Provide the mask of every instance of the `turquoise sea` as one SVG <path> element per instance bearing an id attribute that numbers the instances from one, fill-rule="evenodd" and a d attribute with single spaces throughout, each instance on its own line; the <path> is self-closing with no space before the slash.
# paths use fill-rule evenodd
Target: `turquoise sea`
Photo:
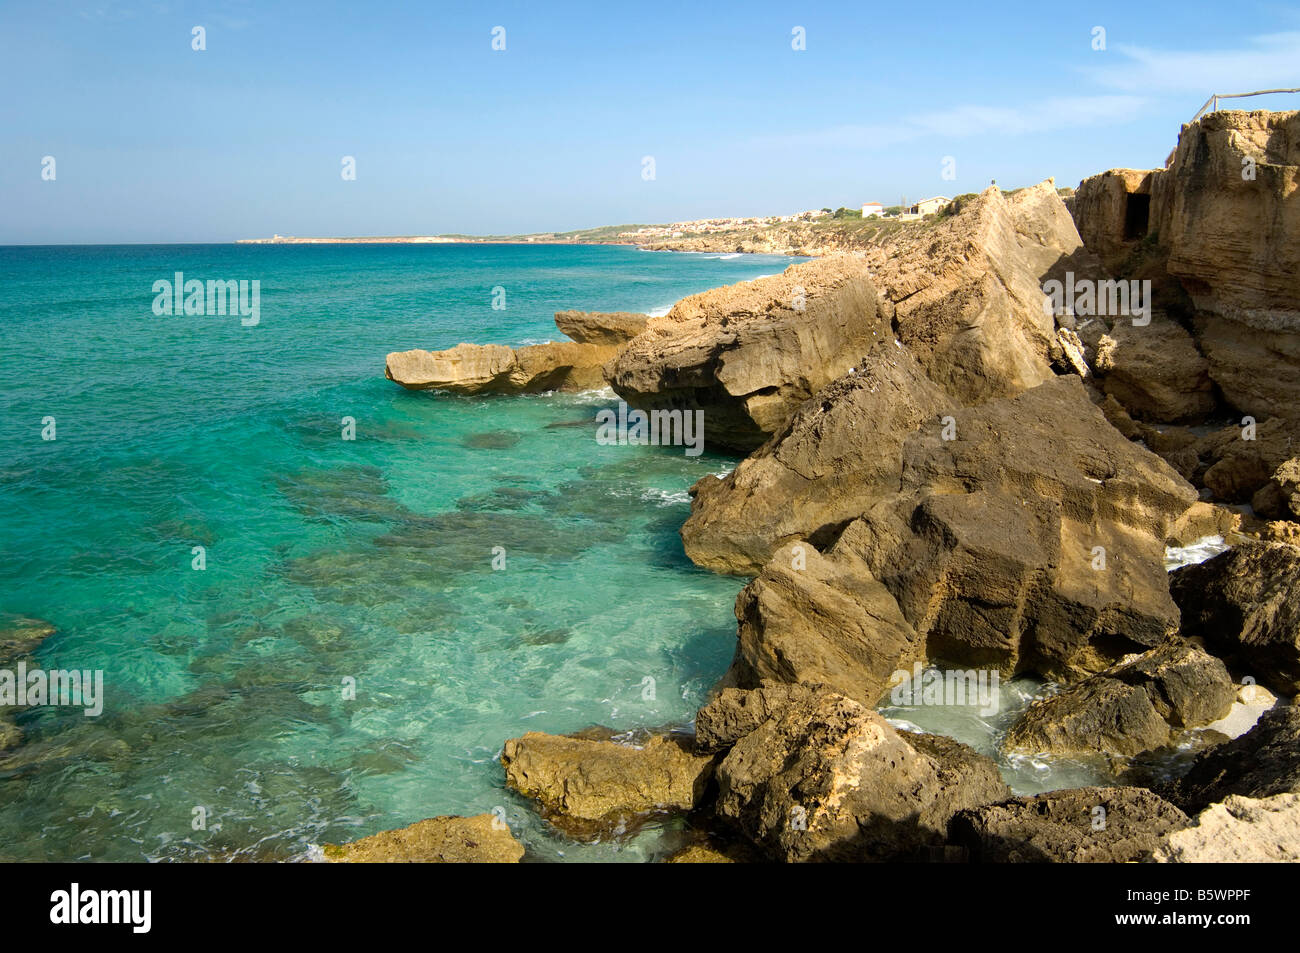
<path id="1" fill-rule="evenodd" d="M 677 531 L 690 510 L 686 490 L 701 474 L 729 469 L 735 461 L 712 454 L 691 458 L 675 448 L 598 446 L 593 416 L 611 394 L 469 399 L 404 391 L 382 377 L 386 352 L 470 341 L 520 344 L 560 338 L 551 318 L 556 309 L 656 311 L 689 293 L 782 270 L 793 258 L 643 252 L 629 247 L 470 245 L 0 247 L 0 447 L 0 613 L 37 617 L 57 627 L 34 657 L 43 669 L 103 669 L 106 707 L 97 719 L 71 708 L 33 708 L 17 716 L 26 742 L 0 761 L 0 860 L 300 859 L 321 843 L 344 841 L 439 814 L 501 810 L 537 859 L 644 860 L 670 847 L 674 832 L 655 827 L 622 844 L 579 846 L 550 834 L 528 806 L 505 791 L 498 756 L 504 740 L 530 730 L 568 732 L 599 723 L 619 730 L 687 722 L 728 663 L 736 642 L 732 604 L 742 581 L 696 570 L 683 555 Z M 260 280 L 260 324 L 245 328 L 237 316 L 155 316 L 153 283 L 181 271 L 186 278 Z M 355 418 L 356 440 L 342 439 L 343 417 Z M 492 569 L 493 547 L 505 547 L 505 570 Z M 490 307 L 496 287 L 506 289 L 505 310 Z M 55 418 L 55 440 L 42 440 L 45 417 Z M 204 547 L 205 570 L 194 569 L 194 546 Z"/>

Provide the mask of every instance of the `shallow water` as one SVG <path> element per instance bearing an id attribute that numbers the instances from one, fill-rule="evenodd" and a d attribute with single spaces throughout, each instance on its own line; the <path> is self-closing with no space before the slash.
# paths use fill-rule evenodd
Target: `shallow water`
<path id="1" fill-rule="evenodd" d="M 781 270 L 791 259 L 657 254 L 622 248 L 483 246 L 171 246 L 0 250 L 4 355 L 0 365 L 0 444 L 6 447 L 0 496 L 0 611 L 44 618 L 57 627 L 32 664 L 104 671 L 106 708 L 96 719 L 69 708 L 28 709 L 18 717 L 26 743 L 0 762 L 0 858 L 24 860 L 307 857 L 312 845 L 347 840 L 438 814 L 504 811 L 535 857 L 640 860 L 672 841 L 656 827 L 622 845 L 578 846 L 550 834 L 527 806 L 506 793 L 497 758 L 504 740 L 528 730 L 567 732 L 598 723 L 618 729 L 687 722 L 726 667 L 735 645 L 733 602 L 742 581 L 698 571 L 684 558 L 678 536 L 694 480 L 733 465 L 728 457 L 596 444 L 594 414 L 612 394 L 475 399 L 404 392 L 381 376 L 387 350 L 559 338 L 550 315 L 563 308 L 651 311 L 695 291 Z M 155 317 L 151 284 L 180 270 L 188 277 L 261 280 L 261 324 L 242 328 L 237 317 Z M 491 310 L 492 288 L 506 288 L 506 311 Z M 44 417 L 56 417 L 56 441 L 40 439 Z M 356 419 L 356 440 L 342 440 L 343 417 Z M 193 546 L 205 547 L 206 569 L 192 569 Z M 505 569 L 493 569 L 494 547 L 504 547 Z M 193 830 L 198 807 L 206 811 L 206 830 Z"/>

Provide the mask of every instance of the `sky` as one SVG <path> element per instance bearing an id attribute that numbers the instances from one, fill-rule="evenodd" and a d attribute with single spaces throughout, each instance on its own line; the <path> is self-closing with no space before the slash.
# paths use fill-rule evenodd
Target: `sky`
<path id="1" fill-rule="evenodd" d="M 778 214 L 978 191 L 993 182 L 1010 189 L 1054 177 L 1059 187 L 1112 167 L 1157 167 L 1175 145 L 1179 130 L 1211 94 L 1300 86 L 1300 4 L 1271 2 L 1066 3 L 876 2 L 482 2 L 9 2 L 0 4 L 0 244 L 218 242 L 277 234 L 304 236 L 510 234 L 720 216 Z M 1254 108 L 1300 108 L 1300 94 L 1245 100 Z M 355 178 L 343 177 L 345 155 L 354 159 Z"/>

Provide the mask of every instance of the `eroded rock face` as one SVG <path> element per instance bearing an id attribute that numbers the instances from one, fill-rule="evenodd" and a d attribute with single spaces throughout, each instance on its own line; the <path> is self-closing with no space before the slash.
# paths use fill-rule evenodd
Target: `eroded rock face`
<path id="1" fill-rule="evenodd" d="M 1155 314 L 1148 325 L 1136 326 L 1131 321 L 1119 320 L 1100 341 L 1094 362 L 1103 390 L 1115 398 L 1134 417 L 1148 421 L 1171 422 L 1200 420 L 1216 408 L 1206 359 L 1197 349 L 1191 335 L 1181 326 L 1163 314 Z"/>
<path id="2" fill-rule="evenodd" d="M 1201 637 L 1219 652 L 1234 661 L 1258 682 L 1286 695 L 1300 694 L 1300 571 L 1300 549 L 1288 543 L 1245 542 L 1204 562 L 1177 569 L 1171 576 L 1171 591 L 1182 612 L 1183 633 Z"/>
<path id="3" fill-rule="evenodd" d="M 1071 270 L 1079 277 L 1092 276 L 1100 267 L 1095 257 L 1084 248 L 1071 217 L 1050 181 L 1007 195 L 991 186 L 956 214 L 925 231 L 906 231 L 866 253 L 873 280 L 884 298 L 893 305 L 898 337 L 912 352 L 931 379 L 961 404 L 976 403 L 994 397 L 1012 396 L 1052 378 L 1052 362 L 1062 357 L 1055 318 L 1045 310 L 1043 282 Z"/>
<path id="4" fill-rule="evenodd" d="M 507 825 L 501 823 L 490 813 L 470 817 L 442 816 L 424 820 L 405 828 L 382 832 L 344 845 L 325 845 L 323 849 L 325 859 L 330 862 L 363 863 L 518 863 L 524 855 L 524 848 L 512 835 Z"/>
<path id="5" fill-rule="evenodd" d="M 792 703 L 736 742 L 718 768 L 718 815 L 734 824 L 771 857 L 787 861 L 869 861 L 905 858 L 942 843 L 948 820 L 955 811 L 1005 797 L 1007 790 L 992 762 L 946 738 L 931 745 L 895 731 L 879 715 L 859 703 L 833 692 L 821 692 Z"/>
<path id="6" fill-rule="evenodd" d="M 780 713 L 794 701 L 805 700 L 821 687 L 764 680 L 756 688 L 748 689 L 731 686 L 724 687 L 698 711 L 695 725 L 697 746 L 703 751 L 724 751 L 766 721 Z"/>
<path id="7" fill-rule="evenodd" d="M 892 335 L 887 314 L 882 312 L 862 261 L 850 256 L 838 256 L 793 265 L 780 275 L 748 281 L 684 298 L 666 316 L 649 319 L 645 330 L 627 345 L 610 367 L 610 385 L 628 403 L 642 409 L 704 409 L 707 445 L 749 452 L 785 426 L 800 404 L 832 381 L 849 371 L 876 340 Z"/>
<path id="8" fill-rule="evenodd" d="M 1145 860 L 1162 842 L 1163 836 L 1188 826 L 1188 816 L 1147 789 L 1132 787 L 1093 787 L 1056 791 L 1032 797 L 1022 797 L 961 812 L 954 816 L 949 827 L 950 841 L 966 848 L 972 862 L 1012 863 L 1124 863 Z"/>
<path id="9" fill-rule="evenodd" d="M 1148 224 L 1139 211 L 1138 205 L 1144 206 L 1148 217 L 1153 170 L 1112 169 L 1083 180 L 1067 203 L 1081 238 L 1087 248 L 1095 252 L 1108 267 L 1112 267 L 1130 251 L 1134 244 L 1142 238 Z M 1130 196 L 1141 196 L 1145 202 L 1131 203 Z"/>
<path id="10" fill-rule="evenodd" d="M 1156 791 L 1191 815 L 1234 794 L 1254 798 L 1263 798 L 1286 793 L 1300 793 L 1300 706 L 1280 706 L 1265 712 L 1250 731 L 1235 739 L 1215 746 L 1199 754 L 1185 775 L 1173 782 L 1157 786 Z"/>
<path id="11" fill-rule="evenodd" d="M 506 742 L 502 756 L 508 787 L 540 802 L 544 817 L 569 835 L 585 839 L 626 832 L 650 814 L 689 811 L 700 803 L 714 769 L 715 757 L 697 752 L 691 739 L 680 736 L 653 735 L 636 745 L 589 737 L 560 736 L 532 732 Z"/>
<path id="12" fill-rule="evenodd" d="M 686 554 L 697 564 L 715 571 L 754 575 L 766 564 L 775 547 L 797 538 L 828 544 L 846 523 L 859 516 L 881 497 L 897 490 L 901 475 L 903 440 L 924 423 L 937 423 L 953 402 L 929 380 L 909 352 L 889 339 L 864 355 L 855 372 L 832 383 L 797 412 L 787 427 L 723 478 L 705 476 L 694 486 L 692 512 L 681 532 Z"/>
<path id="13" fill-rule="evenodd" d="M 618 353 L 618 347 L 574 342 L 555 342 L 514 349 L 500 345 L 460 344 L 448 350 L 434 352 L 419 350 L 389 353 L 386 363 L 386 377 L 410 390 L 438 390 L 468 395 L 591 390 L 606 386 L 602 367 Z"/>
<path id="14" fill-rule="evenodd" d="M 1186 728 L 1209 724 L 1228 714 L 1237 691 L 1221 661 L 1180 640 L 1170 640 L 1157 648 L 1112 667 L 1030 707 L 1008 733 L 1004 746 L 1009 750 L 1062 755 L 1111 755 L 1132 756 L 1170 744 L 1173 728 Z"/>
<path id="15" fill-rule="evenodd" d="M 621 346 L 634 338 L 644 330 L 649 318 L 646 314 L 626 312 L 586 312 L 571 310 L 555 313 L 554 320 L 560 332 L 575 342 L 605 346 Z"/>
<path id="16" fill-rule="evenodd" d="M 1196 445 L 1198 456 L 1205 466 L 1203 482 L 1220 501 L 1248 504 L 1259 491 L 1269 484 L 1280 467 L 1300 452 L 1300 421 L 1283 417 L 1274 417 L 1256 424 L 1253 420 L 1242 426 L 1231 426 L 1202 438 Z"/>
<path id="17" fill-rule="evenodd" d="M 1230 795 L 1223 803 L 1212 805 L 1198 815 L 1191 826 L 1167 835 L 1154 852 L 1152 859 L 1160 863 L 1300 863 L 1300 794 L 1282 794 L 1260 799 Z"/>
<path id="18" fill-rule="evenodd" d="M 892 674 L 922 656 L 922 643 L 887 588 L 875 579 L 861 558 L 847 548 L 827 559 L 808 543 L 795 543 L 778 550 L 759 576 L 737 598 L 738 646 L 729 679 L 740 687 L 756 687 L 763 678 L 790 683 L 822 683 L 865 704 L 874 706 L 886 691 Z"/>

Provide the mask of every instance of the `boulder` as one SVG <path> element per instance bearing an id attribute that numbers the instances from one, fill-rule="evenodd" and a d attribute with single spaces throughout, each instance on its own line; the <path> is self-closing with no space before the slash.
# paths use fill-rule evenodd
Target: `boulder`
<path id="1" fill-rule="evenodd" d="M 1143 420 L 1165 422 L 1200 421 L 1216 408 L 1206 360 L 1197 349 L 1192 337 L 1185 329 L 1159 311 L 1146 326 L 1136 326 L 1130 321 L 1116 321 L 1112 329 L 1101 339 L 1093 364 L 1104 391 L 1115 398 L 1134 417 Z"/>
<path id="2" fill-rule="evenodd" d="M 1008 194 L 992 186 L 929 229 L 905 229 L 865 252 L 875 285 L 893 308 L 898 339 L 912 351 L 930 378 L 962 405 L 1014 395 L 1053 378 L 1052 363 L 1064 357 L 1057 336 L 1056 320 L 1045 306 L 1044 281 L 1071 271 L 1082 277 L 1099 270 L 1099 262 L 1085 248 L 1051 180 Z"/>
<path id="3" fill-rule="evenodd" d="M 893 729 L 876 712 L 840 694 L 822 691 L 791 704 L 736 742 L 719 766 L 717 812 L 774 859 L 789 861 L 874 861 L 912 857 L 942 843 L 948 819 L 958 810 L 1006 797 L 1008 792 L 993 762 L 948 739 L 929 747 Z"/>
<path id="4" fill-rule="evenodd" d="M 602 367 L 619 352 L 616 346 L 568 342 L 560 342 L 529 346 L 516 349 L 500 345 L 460 344 L 448 350 L 434 352 L 419 350 L 389 353 L 385 372 L 387 378 L 410 390 L 437 390 L 470 395 L 592 390 L 606 386 Z"/>
<path id="5" fill-rule="evenodd" d="M 605 346 L 621 346 L 641 333 L 650 319 L 647 314 L 624 312 L 586 312 L 569 310 L 555 313 L 554 320 L 560 332 L 575 342 Z"/>
<path id="6" fill-rule="evenodd" d="M 747 689 L 730 686 L 724 687 L 697 712 L 695 723 L 696 741 L 700 750 L 709 752 L 726 750 L 770 718 L 780 713 L 793 701 L 804 700 L 820 687 L 765 680 L 757 688 Z"/>
<path id="7" fill-rule="evenodd" d="M 1204 485 L 1222 502 L 1249 503 L 1257 493 L 1272 481 L 1275 473 L 1300 452 L 1300 421 L 1283 417 L 1274 417 L 1261 422 L 1240 426 L 1234 425 L 1214 432 L 1201 439 L 1197 445 L 1198 455 L 1208 464 L 1203 476 Z"/>
<path id="8" fill-rule="evenodd" d="M 809 543 L 796 543 L 778 550 L 761 574 L 742 591 L 737 600 L 738 646 L 729 679 L 739 687 L 756 687 L 764 678 L 787 683 L 822 683 L 867 705 L 875 705 L 886 691 L 892 674 L 920 657 L 923 648 L 916 632 L 903 616 L 893 595 L 873 577 L 861 558 L 848 549 L 825 558 Z"/>
<path id="9" fill-rule="evenodd" d="M 1253 798 L 1262 798 L 1285 793 L 1300 793 L 1300 706 L 1280 706 L 1264 712 L 1251 730 L 1237 738 L 1212 747 L 1198 754 L 1185 774 L 1176 780 L 1155 786 L 1158 793 L 1190 814 L 1198 813 L 1210 805 L 1235 794 Z"/>
<path id="10" fill-rule="evenodd" d="M 1146 859 L 1162 842 L 1163 836 L 1186 827 L 1190 820 L 1181 810 L 1148 790 L 1135 787 L 1092 787 L 1056 791 L 1031 797 L 1022 797 L 959 812 L 949 822 L 949 842 L 965 847 L 972 862 L 997 863 L 1127 863 Z"/>
<path id="11" fill-rule="evenodd" d="M 665 316 L 650 318 L 644 331 L 627 344 L 608 369 L 610 386 L 630 405 L 643 409 L 702 409 L 705 413 L 707 445 L 749 452 L 783 428 L 802 402 L 855 366 L 874 340 L 892 336 L 888 315 L 881 310 L 863 262 L 852 256 L 836 256 L 789 266 L 783 274 L 752 280 L 684 298 Z"/>
<path id="12" fill-rule="evenodd" d="M 560 736 L 531 732 L 506 742 L 501 760 L 506 772 L 506 786 L 540 803 L 544 818 L 569 835 L 586 840 L 628 832 L 652 814 L 690 811 L 701 802 L 714 769 L 715 757 L 697 751 L 691 738 L 680 736 L 651 735 L 637 744 L 616 743 L 606 731 L 594 737 Z"/>
<path id="13" fill-rule="evenodd" d="M 1300 794 L 1281 794 L 1266 798 L 1252 798 L 1233 795 L 1201 812 L 1189 827 L 1168 834 L 1154 852 L 1152 859 L 1160 863 L 1300 863 Z"/>
<path id="14" fill-rule="evenodd" d="M 1169 597 L 1163 542 L 1177 519 L 1196 499 L 1195 491 L 1158 457 L 1120 435 L 1088 399 L 1079 377 L 1058 377 L 1012 399 L 994 399 L 929 420 L 903 440 L 897 476 L 825 484 L 851 487 L 856 502 L 833 512 L 850 520 L 843 528 L 822 524 L 831 507 L 799 497 L 764 499 L 763 488 L 742 480 L 705 482 L 693 505 L 692 528 L 684 533 L 691 557 L 710 567 L 764 572 L 737 602 L 751 638 L 740 658 L 758 658 L 758 645 L 807 644 L 806 631 L 831 619 L 835 625 L 860 613 L 857 632 L 876 631 L 890 609 L 875 583 L 882 583 L 922 641 L 925 656 L 964 666 L 989 666 L 1071 679 L 1103 670 L 1125 654 L 1155 646 L 1178 626 L 1177 608 Z M 775 535 L 800 532 L 820 547 L 821 560 L 802 544 L 811 574 L 790 568 L 791 550 L 783 550 L 764 565 L 757 558 L 781 542 Z M 805 460 L 836 439 L 828 425 L 848 426 L 849 419 L 825 413 L 820 431 L 810 433 L 799 454 Z M 773 654 L 757 677 L 788 678 Z M 756 514 L 752 522 L 714 518 L 709 511 Z M 886 639 L 890 656 L 907 638 Z M 857 391 L 837 387 L 828 393 L 850 397 Z M 763 450 L 761 458 L 781 454 L 776 444 Z"/>
<path id="15" fill-rule="evenodd" d="M 891 338 L 864 355 L 855 372 L 837 380 L 801 408 L 782 432 L 739 464 L 726 477 L 704 476 L 694 487 L 691 514 L 681 531 L 685 552 L 697 564 L 714 571 L 754 575 L 767 563 L 775 547 L 795 539 L 806 539 L 823 546 L 882 496 L 896 492 L 901 475 L 903 441 L 923 423 L 937 423 L 953 402 L 928 379 L 913 357 Z"/>
<path id="16" fill-rule="evenodd" d="M 331 862 L 364 863 L 518 863 L 524 855 L 524 848 L 512 835 L 508 826 L 491 814 L 486 813 L 470 817 L 444 816 L 427 819 L 401 829 L 386 831 L 343 845 L 325 845 L 323 851 L 325 860 Z"/>
<path id="17" fill-rule="evenodd" d="M 1270 520 L 1278 519 L 1293 520 L 1300 519 L 1300 457 L 1292 457 L 1281 464 L 1275 469 L 1269 481 L 1253 495 L 1251 505 L 1257 515 Z"/>
<path id="18" fill-rule="evenodd" d="M 665 859 L 665 863 L 688 863 L 693 864 L 716 863 L 737 863 L 736 859 L 724 852 L 705 845 L 691 845 L 673 853 Z"/>
<path id="19" fill-rule="evenodd" d="M 1034 703 L 1009 730 L 1004 745 L 1007 750 L 1060 755 L 1109 755 L 1132 756 L 1170 744 L 1173 728 L 1197 727 L 1216 721 L 1229 713 L 1237 691 L 1222 662 L 1196 647 L 1174 638 L 1150 651 L 1124 661 L 1053 696 Z"/>
<path id="20" fill-rule="evenodd" d="M 1203 637 L 1208 645 L 1235 663 L 1262 684 L 1286 695 L 1300 694 L 1300 607 L 1295 596 L 1300 590 L 1300 548 L 1289 544 L 1246 541 L 1204 562 L 1177 569 L 1171 576 L 1171 591 L 1180 608 L 1184 635 Z"/>

